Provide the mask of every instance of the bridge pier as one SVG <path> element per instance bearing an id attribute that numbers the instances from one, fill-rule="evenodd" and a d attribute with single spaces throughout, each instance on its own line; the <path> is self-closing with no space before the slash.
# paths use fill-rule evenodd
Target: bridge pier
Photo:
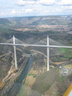
<path id="1" fill-rule="evenodd" d="M 18 69 L 17 60 L 16 51 L 16 47 L 17 46 L 13 45 L 14 49 L 14 58 L 15 64 L 15 68 Z M 15 44 L 15 38 L 13 34 L 13 44 Z"/>
<path id="2" fill-rule="evenodd" d="M 49 71 L 49 36 L 47 36 L 47 71 Z"/>

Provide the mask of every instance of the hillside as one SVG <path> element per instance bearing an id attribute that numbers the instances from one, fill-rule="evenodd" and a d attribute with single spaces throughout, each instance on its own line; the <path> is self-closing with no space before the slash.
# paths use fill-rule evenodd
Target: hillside
<path id="1" fill-rule="evenodd" d="M 58 48 L 51 48 L 49 49 L 50 55 L 49 54 L 50 64 L 50 70 L 48 73 L 46 69 L 47 65 L 47 48 L 35 47 L 20 46 L 16 46 L 17 56 L 18 68 L 20 68 L 22 64 L 22 63 L 25 59 L 25 55 L 27 58 L 28 59 L 30 55 L 32 56 L 33 60 L 32 59 L 32 64 L 28 73 L 26 77 L 23 81 L 21 90 L 19 92 L 18 96 L 57 96 L 62 96 L 62 95 L 65 91 L 69 85 L 72 81 L 71 79 L 72 73 L 72 49 Z M 4 42 L 5 43 L 13 43 L 13 34 L 16 38 L 16 43 L 23 44 L 21 43 L 32 44 L 46 45 L 47 43 L 47 35 L 49 35 L 49 44 L 52 45 L 60 45 L 64 46 L 65 45 L 72 46 L 72 16 L 40 16 L 36 17 L 22 17 L 4 18 L 0 18 L 0 43 Z M 9 76 L 9 78 L 8 80 L 10 81 L 12 77 L 10 76 L 14 75 L 18 72 L 16 70 L 12 70 L 12 74 L 8 74 L 9 71 L 13 64 L 14 67 L 14 51 L 12 46 L 7 46 L 1 45 L 0 48 L 0 69 L 1 67 L 0 74 L 0 83 L 2 87 L 1 90 L 3 89 L 4 83 L 1 84 L 1 81 L 5 79 Z M 67 74 L 63 74 L 64 70 L 68 70 L 69 73 Z M 59 66 L 62 68 L 60 72 Z M 51 89 L 54 92 L 52 93 L 51 94 Z M 15 84 L 19 83 L 14 81 Z M 66 76 L 60 76 L 62 75 L 68 75 Z M 62 87 L 63 89 L 63 90 L 61 89 Z M 28 62 L 23 62 L 26 63 Z M 18 70 L 19 72 L 19 69 Z M 14 74 L 13 73 L 14 71 Z"/>
<path id="2" fill-rule="evenodd" d="M 67 41 L 67 44 L 71 42 L 72 35 L 71 37 L 72 32 L 71 29 L 72 31 L 71 25 L 72 27 L 72 16 L 44 16 L 40 17 L 21 17 L 5 18 L 0 18 L 0 40 L 1 42 L 6 40 L 9 39 L 14 35 L 18 38 L 24 41 L 27 41 L 27 38 L 35 38 L 33 39 L 37 38 L 42 39 L 42 38 L 46 38 L 47 34 L 48 35 L 53 39 L 61 41 L 60 42 L 64 41 L 66 43 Z M 4 39 L 1 38 L 3 37 Z"/>
<path id="3" fill-rule="evenodd" d="M 0 19 L 0 27 L 11 29 L 13 29 L 19 31 L 28 32 L 28 31 L 32 32 L 37 31 L 43 32 L 44 31 L 60 31 L 58 32 L 62 31 L 66 31 L 66 32 L 72 29 L 70 28 L 72 23 L 71 17 L 72 19 L 71 15 L 70 17 L 66 16 L 46 16 L 44 17 L 19 17 L 15 18 L 17 17 L 14 18 Z"/>
<path id="4" fill-rule="evenodd" d="M 28 75 L 25 82 L 22 86 L 21 90 L 20 90 L 18 95 L 16 96 L 24 96 L 22 95 L 29 96 L 63 96 L 64 93 L 67 89 L 70 84 L 71 84 L 72 80 L 71 79 L 72 75 L 65 77 L 61 76 L 59 73 L 57 68 L 53 69 L 48 72 L 45 72 L 38 75 L 39 76 L 32 75 Z"/>

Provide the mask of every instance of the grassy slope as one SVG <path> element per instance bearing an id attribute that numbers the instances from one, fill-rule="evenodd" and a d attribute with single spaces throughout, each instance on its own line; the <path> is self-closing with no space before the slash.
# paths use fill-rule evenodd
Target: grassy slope
<path id="1" fill-rule="evenodd" d="M 62 96 L 67 89 L 70 84 L 71 84 L 72 80 L 71 79 L 72 75 L 67 77 L 64 77 L 60 76 L 59 72 L 57 68 L 55 68 L 49 71 L 50 72 L 45 72 L 40 74 L 36 77 L 32 78 L 30 76 L 30 80 L 29 77 L 27 81 L 29 82 L 24 83 L 18 95 L 16 96 Z M 30 87 L 30 81 L 31 83 L 33 79 L 34 80 L 35 79 L 34 83 L 33 81 L 33 86 L 31 85 Z"/>
<path id="2" fill-rule="evenodd" d="M 48 72 L 46 72 L 38 76 L 33 86 L 32 85 L 32 89 L 38 91 L 38 92 L 43 94 L 44 92 L 48 90 L 53 83 L 58 80 L 59 73 L 58 75 L 57 69 L 53 69 Z"/>

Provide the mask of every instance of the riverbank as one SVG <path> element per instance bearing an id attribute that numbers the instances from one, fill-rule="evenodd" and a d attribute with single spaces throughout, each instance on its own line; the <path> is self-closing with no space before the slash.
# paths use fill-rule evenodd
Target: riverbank
<path id="1" fill-rule="evenodd" d="M 17 96 L 18 93 L 22 86 L 23 80 L 25 81 L 25 79 L 31 66 L 33 59 L 31 54 L 29 58 L 29 59 L 23 71 L 20 76 L 13 85 L 7 94 L 7 96 Z"/>
<path id="2" fill-rule="evenodd" d="M 20 67 L 17 71 L 17 72 L 14 71 L 12 75 L 11 73 L 11 78 L 6 81 L 5 84 L 5 85 L 0 92 L 0 96 L 6 96 L 7 92 L 9 91 L 16 81 L 18 79 L 25 68 L 26 65 L 29 59 L 29 57 L 24 57 L 24 60 Z"/>

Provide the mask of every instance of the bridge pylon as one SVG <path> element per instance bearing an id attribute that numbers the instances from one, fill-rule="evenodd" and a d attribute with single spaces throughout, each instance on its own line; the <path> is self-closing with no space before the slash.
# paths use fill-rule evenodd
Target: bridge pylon
<path id="1" fill-rule="evenodd" d="M 47 71 L 49 71 L 49 36 L 47 34 Z"/>
<path id="2" fill-rule="evenodd" d="M 13 44 L 14 50 L 14 56 L 15 68 L 18 69 L 17 61 L 16 50 L 15 40 L 15 36 L 13 34 L 13 42 L 14 46 Z"/>

